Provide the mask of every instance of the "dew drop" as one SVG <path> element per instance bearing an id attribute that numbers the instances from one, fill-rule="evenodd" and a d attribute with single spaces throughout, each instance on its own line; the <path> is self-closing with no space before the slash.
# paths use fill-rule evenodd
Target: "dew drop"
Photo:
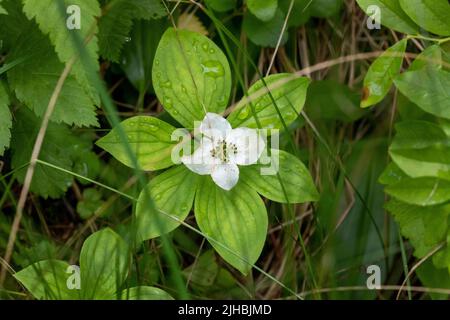
<path id="1" fill-rule="evenodd" d="M 205 42 L 202 46 L 203 50 L 206 51 L 208 50 L 209 46 L 209 44 Z"/>
<path id="2" fill-rule="evenodd" d="M 125 42 L 130 42 L 131 41 L 131 37 L 125 37 Z"/>
<path id="3" fill-rule="evenodd" d="M 158 194 L 154 196 L 154 199 L 157 200 L 161 199 L 161 194 Z"/>
<path id="4" fill-rule="evenodd" d="M 215 51 L 212 47 L 209 51 L 210 54 L 214 54 L 215 52 Z"/>
<path id="5" fill-rule="evenodd" d="M 155 61 L 155 65 L 158 66 L 160 65 L 160 62 L 157 58 Z"/>
<path id="6" fill-rule="evenodd" d="M 158 127 L 154 125 L 150 124 L 152 125 L 149 125 L 149 130 L 154 132 L 157 131 L 158 131 Z"/>
<path id="7" fill-rule="evenodd" d="M 242 109 L 238 116 L 239 119 L 243 120 L 248 118 L 249 114 L 249 109 L 247 108 L 243 108 L 245 109 Z"/>
<path id="8" fill-rule="evenodd" d="M 166 80 L 168 81 L 164 81 L 160 83 L 160 86 L 164 88 L 171 88 L 172 86 L 172 84 L 170 80 Z"/>
<path id="9" fill-rule="evenodd" d="M 224 74 L 224 69 L 222 64 L 218 61 L 214 60 L 209 60 L 211 61 L 206 61 L 201 64 L 202 70 L 205 75 L 215 78 L 222 77 Z"/>
<path id="10" fill-rule="evenodd" d="M 184 93 L 188 92 L 187 91 L 186 87 L 182 85 L 181 88 L 182 92 Z"/>
<path id="11" fill-rule="evenodd" d="M 165 97 L 164 100 L 164 107 L 169 108 L 173 107 L 172 106 L 172 101 L 169 97 Z"/>

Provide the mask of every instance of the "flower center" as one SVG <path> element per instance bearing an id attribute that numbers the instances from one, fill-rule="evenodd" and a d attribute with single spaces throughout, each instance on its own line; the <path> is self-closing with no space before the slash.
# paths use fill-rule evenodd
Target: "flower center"
<path id="1" fill-rule="evenodd" d="M 227 143 L 224 138 L 216 143 L 215 143 L 213 148 L 210 152 L 212 157 L 220 160 L 221 162 L 228 163 L 230 154 L 237 154 L 238 151 L 236 145 L 232 143 Z"/>

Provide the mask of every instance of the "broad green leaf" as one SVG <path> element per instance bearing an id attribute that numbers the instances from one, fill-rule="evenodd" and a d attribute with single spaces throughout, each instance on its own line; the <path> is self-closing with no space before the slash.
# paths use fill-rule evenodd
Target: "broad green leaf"
<path id="1" fill-rule="evenodd" d="M 287 125 L 291 124 L 298 116 L 304 105 L 306 98 L 307 90 L 310 83 L 310 79 L 303 77 L 296 78 L 291 74 L 281 73 L 268 76 L 264 80 L 267 86 L 265 86 L 262 80 L 259 80 L 248 89 L 248 98 L 244 97 L 239 103 L 234 111 L 229 115 L 228 120 L 233 127 L 241 127 L 258 128 L 257 122 L 252 112 L 252 105 L 261 126 L 261 128 L 271 128 L 282 129 L 283 126 L 277 111 L 277 107 Z M 276 107 L 273 103 L 268 90 L 269 90 L 276 103 Z"/>
<path id="2" fill-rule="evenodd" d="M 310 11 L 312 16 L 317 17 L 325 18 L 328 17 L 338 14 L 343 4 L 343 0 L 314 0 L 310 2 Z"/>
<path id="3" fill-rule="evenodd" d="M 201 121 L 207 112 L 222 113 L 227 105 L 231 89 L 231 73 L 227 59 L 219 47 L 205 36 L 186 30 L 177 30 L 170 28 L 164 34 L 158 46 L 154 61 L 152 76 L 155 93 L 167 112 L 186 128 L 193 129 L 195 121 Z"/>
<path id="4" fill-rule="evenodd" d="M 308 89 L 307 98 L 305 105 L 305 111 L 311 120 L 327 120 L 334 121 L 353 122 L 360 118 L 364 115 L 365 111 L 359 107 L 360 99 L 360 93 L 352 90 L 348 86 L 332 80 L 313 81 Z"/>
<path id="5" fill-rule="evenodd" d="M 421 27 L 428 31 L 439 35 L 446 36 L 450 35 L 450 5 L 448 0 L 399 0 L 401 6 L 411 19 Z"/>
<path id="6" fill-rule="evenodd" d="M 86 54 L 90 61 L 96 72 L 99 70 L 98 57 L 98 45 L 97 36 L 98 30 L 96 18 L 100 16 L 100 7 L 98 1 L 86 0 L 65 0 L 61 1 L 49 0 L 23 0 L 24 5 L 23 10 L 30 20 L 34 18 L 44 34 L 48 34 L 58 56 L 60 61 L 67 64 L 71 59 L 79 56 L 78 49 L 73 37 L 76 35 L 82 40 L 89 40 L 85 46 Z M 96 104 L 100 104 L 98 94 L 91 84 L 83 65 L 81 59 L 78 59 L 72 67 L 72 73 L 79 82 L 91 96 Z M 68 25 L 72 11 L 66 11 L 72 6 L 77 6 L 80 11 L 80 29 L 68 29 Z"/>
<path id="7" fill-rule="evenodd" d="M 430 122 L 415 120 L 402 122 L 396 125 L 396 129 L 397 133 L 390 147 L 389 152 L 394 161 L 405 173 L 411 177 L 438 177 L 446 179 L 450 179 L 450 139 L 445 132 L 440 126 Z"/>
<path id="8" fill-rule="evenodd" d="M 161 18 L 157 20 L 141 20 L 134 23 L 132 31 L 130 33 L 130 41 L 125 43 L 122 53 L 121 66 L 130 81 L 137 90 L 142 93 L 152 87 L 151 79 L 153 62 L 156 51 L 157 45 L 160 40 L 162 35 L 169 23 Z"/>
<path id="9" fill-rule="evenodd" d="M 118 62 L 122 48 L 125 42 L 129 40 L 128 34 L 132 27 L 134 20 L 145 19 L 143 20 L 158 19 L 166 15 L 166 11 L 160 0 L 111 0 L 103 7 L 103 14 L 99 21 L 99 46 L 101 56 L 111 61 Z"/>
<path id="10" fill-rule="evenodd" d="M 381 15 L 380 20 L 381 24 L 387 27 L 400 32 L 408 34 L 418 34 L 419 28 L 411 18 L 405 13 L 400 5 L 399 0 L 356 0 L 358 4 L 367 15 L 373 16 L 374 12 L 367 10 L 372 6 L 377 6 L 380 10 Z"/>
<path id="11" fill-rule="evenodd" d="M 442 180 L 429 177 L 424 177 L 420 178 L 411 178 L 403 179 L 399 182 L 388 186 L 385 188 L 386 193 L 403 202 L 414 205 L 423 206 L 429 206 L 441 204 L 450 201 L 450 181 Z"/>
<path id="12" fill-rule="evenodd" d="M 123 239 L 111 229 L 106 228 L 89 236 L 85 241 L 81 250 L 80 257 L 81 281 L 82 295 L 84 299 L 101 299 L 116 293 L 125 280 L 128 272 L 128 266 L 130 257 L 129 248 Z"/>
<path id="13" fill-rule="evenodd" d="M 171 136 L 176 128 L 157 118 L 149 116 L 136 116 L 123 121 L 120 125 L 126 136 L 126 141 L 122 140 L 117 127 L 112 129 L 108 134 L 97 141 L 96 144 L 114 156 L 117 160 L 130 167 L 135 167 L 133 160 L 127 152 L 126 144 L 128 144 L 137 160 L 139 168 L 145 170 L 157 170 L 169 167 L 173 165 L 171 158 L 172 149 L 176 145 L 177 141 L 172 141 Z"/>
<path id="14" fill-rule="evenodd" d="M 39 156 L 39 159 L 50 163 L 66 170 L 72 170 L 74 161 L 78 152 L 85 152 L 79 147 L 84 144 L 64 125 L 49 123 L 48 127 Z M 34 115 L 31 111 L 22 106 L 15 114 L 16 119 L 13 126 L 12 133 L 11 148 L 13 153 L 12 160 L 12 168 L 18 168 L 29 163 L 32 151 L 42 120 Z M 62 195 L 72 183 L 73 177 L 69 174 L 50 168 L 38 163 L 36 166 L 31 185 L 31 191 L 45 198 L 49 197 L 56 198 Z M 26 172 L 26 167 L 17 172 L 16 176 L 19 182 L 23 183 Z"/>
<path id="15" fill-rule="evenodd" d="M 173 297 L 169 295 L 166 291 L 155 287 L 145 286 L 138 286 L 132 288 L 126 289 L 121 292 L 120 296 L 122 300 L 173 300 Z"/>
<path id="16" fill-rule="evenodd" d="M 68 270 L 69 264 L 63 261 L 55 260 L 44 260 L 31 265 L 14 274 L 14 276 L 36 299 L 43 300 L 68 300 L 79 299 L 79 290 L 75 289 L 69 289 L 67 285 L 69 278 L 72 274 L 69 268 L 69 273 Z"/>
<path id="17" fill-rule="evenodd" d="M 450 92 L 448 89 L 450 86 L 450 72 L 445 71 L 435 67 L 427 67 L 416 71 L 406 72 L 394 79 L 394 83 L 401 93 L 407 97 L 418 106 L 425 111 L 439 117 L 450 119 L 449 105 L 450 101 Z"/>
<path id="18" fill-rule="evenodd" d="M 21 1 L 13 0 L 2 0 L 2 6 L 8 14 L 0 16 L 0 25 L 2 45 L 1 44 L 0 48 L 6 52 L 11 50 L 16 44 L 17 40 L 21 35 L 22 33 L 27 31 L 28 27 L 32 24 L 36 27 L 33 21 L 28 20 L 24 13 L 23 13 Z"/>
<path id="19" fill-rule="evenodd" d="M 4 84 L 0 80 L 0 157 L 4 154 L 5 149 L 9 147 L 11 136 L 10 130 L 12 126 L 12 119 L 11 114 L 9 109 L 9 105 L 10 101 L 9 96 Z"/>
<path id="20" fill-rule="evenodd" d="M 184 165 L 180 165 L 169 169 L 151 180 L 145 190 L 141 191 L 138 200 L 136 208 L 136 220 L 139 236 L 144 240 L 154 238 L 171 231 L 180 225 L 180 223 L 160 212 L 150 211 L 150 204 L 147 197 L 152 195 L 157 209 L 161 210 L 168 214 L 175 216 L 180 220 L 184 220 L 189 213 L 192 207 L 197 187 L 198 175 L 189 170 Z"/>
<path id="21" fill-rule="evenodd" d="M 406 204 L 394 199 L 387 202 L 386 209 L 392 214 L 399 225 L 401 232 L 404 237 L 408 238 L 415 249 L 414 254 L 417 258 L 422 258 L 430 252 L 435 247 L 446 238 L 448 225 L 447 221 L 450 214 L 450 205 L 445 205 L 424 207 Z"/>
<path id="22" fill-rule="evenodd" d="M 256 17 L 260 20 L 264 21 L 268 21 L 272 19 L 274 17 L 277 10 L 278 4 L 278 0 L 246 0 L 246 3 L 249 11 Z"/>
<path id="23" fill-rule="evenodd" d="M 237 3 L 237 0 L 205 0 L 205 3 L 211 8 L 215 11 L 220 12 L 225 12 L 231 10 L 235 8 Z"/>
<path id="24" fill-rule="evenodd" d="M 18 99 L 34 111 L 38 116 L 42 116 L 45 112 L 64 67 L 63 63 L 60 62 L 47 36 L 43 35 L 39 30 L 37 25 L 31 24 L 21 35 L 18 39 L 8 57 L 7 61 L 12 61 L 26 57 L 28 58 L 8 71 L 7 74 L 11 90 L 13 89 Z M 83 86 L 76 80 L 74 76 L 70 75 L 65 81 L 57 100 L 55 108 L 50 119 L 56 122 L 63 122 L 80 126 L 90 126 L 98 124 L 95 111 L 96 108 L 91 98 L 85 91 Z"/>
<path id="25" fill-rule="evenodd" d="M 248 12 L 244 15 L 243 25 L 243 29 L 247 35 L 250 40 L 255 44 L 259 46 L 266 47 L 271 47 L 275 48 L 281 35 L 281 40 L 280 45 L 284 45 L 288 39 L 288 32 L 286 31 L 282 34 L 283 27 L 285 19 L 283 12 L 278 8 L 273 18 L 267 21 L 262 21 L 256 17 L 252 14 Z"/>
<path id="26" fill-rule="evenodd" d="M 240 175 L 242 180 L 252 188 L 265 197 L 271 200 L 283 203 L 301 203 L 318 200 L 319 196 L 310 174 L 308 170 L 302 162 L 296 157 L 284 151 L 271 149 L 270 163 L 264 165 L 260 164 L 249 166 L 244 166 L 240 167 Z M 272 170 L 268 169 L 272 166 Z"/>
<path id="27" fill-rule="evenodd" d="M 211 244 L 220 255 L 229 263 L 245 275 L 250 271 L 252 266 L 260 256 L 265 241 L 268 225 L 267 211 L 262 200 L 254 190 L 240 182 L 231 190 L 227 192 L 215 185 L 210 177 L 204 177 L 198 189 L 195 201 L 195 215 L 197 223 L 201 231 L 214 240 L 208 240 Z"/>
<path id="28" fill-rule="evenodd" d="M 376 104 L 383 100 L 388 93 L 392 86 L 394 77 L 396 77 L 400 72 L 403 60 L 403 55 L 406 49 L 407 41 L 406 39 L 400 41 L 388 49 L 372 63 L 365 77 L 364 82 L 363 96 L 361 103 L 361 107 L 365 108 Z"/>

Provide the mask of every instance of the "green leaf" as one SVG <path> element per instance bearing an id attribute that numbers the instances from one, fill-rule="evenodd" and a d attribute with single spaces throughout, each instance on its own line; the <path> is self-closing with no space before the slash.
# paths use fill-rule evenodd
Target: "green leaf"
<path id="1" fill-rule="evenodd" d="M 78 147 L 82 142 L 76 137 L 72 133 L 66 126 L 53 123 L 49 123 L 43 144 L 39 155 L 39 159 L 50 163 L 66 170 L 71 170 L 73 166 L 73 160 L 80 151 Z M 29 163 L 32 151 L 42 120 L 38 118 L 30 111 L 26 108 L 22 107 L 15 114 L 16 120 L 13 125 L 11 146 L 13 154 L 12 159 L 12 167 L 16 169 Z M 33 192 L 44 197 L 56 198 L 62 195 L 72 183 L 73 177 L 69 174 L 50 168 L 38 163 L 36 166 L 30 189 Z M 16 175 L 19 182 L 23 183 L 26 172 L 26 168 L 18 171 Z"/>
<path id="2" fill-rule="evenodd" d="M 112 129 L 108 134 L 97 141 L 96 144 L 111 154 L 118 160 L 129 167 L 134 168 L 134 164 L 130 156 L 127 151 L 126 145 L 127 143 L 135 156 L 140 169 L 147 170 L 157 170 L 169 167 L 173 165 L 171 158 L 172 149 L 176 145 L 177 141 L 172 141 L 171 136 L 176 128 L 157 118 L 149 116 L 136 116 L 123 121 L 120 125 L 126 136 L 126 141 L 122 140 L 117 127 Z"/>
<path id="3" fill-rule="evenodd" d="M 397 133 L 390 147 L 389 152 L 394 161 L 405 173 L 411 177 L 437 177 L 446 179 L 450 179 L 450 139 L 445 132 L 440 126 L 430 122 L 414 120 L 412 121 L 405 121 L 396 125 L 396 129 Z"/>
<path id="4" fill-rule="evenodd" d="M 445 53 L 439 45 L 432 45 L 427 48 L 420 54 L 416 57 L 414 61 L 409 68 L 408 71 L 416 71 L 421 69 L 425 67 L 435 67 L 442 70 L 443 65 L 450 63 L 450 59 Z M 443 69 L 449 71 L 448 66 Z"/>
<path id="5" fill-rule="evenodd" d="M 11 89 L 14 91 L 18 99 L 34 111 L 38 116 L 42 116 L 45 112 L 64 67 L 64 66 L 59 60 L 47 36 L 41 33 L 36 25 L 32 24 L 25 30 L 21 34 L 8 56 L 7 61 L 13 61 L 25 57 L 29 58 L 8 71 L 7 74 Z M 72 75 L 70 75 L 65 81 L 57 100 L 55 108 L 50 120 L 57 122 L 63 122 L 80 126 L 87 126 L 98 125 L 96 117 L 94 102 Z"/>
<path id="6" fill-rule="evenodd" d="M 399 0 L 357 0 L 358 4 L 366 14 L 373 15 L 373 12 L 368 12 L 368 8 L 371 6 L 378 6 L 380 10 L 381 16 L 380 22 L 385 26 L 392 29 L 403 33 L 410 34 L 418 34 L 419 28 L 415 23 L 402 9 L 400 5 Z"/>
<path id="7" fill-rule="evenodd" d="M 428 260 L 423 263 L 417 268 L 416 272 L 423 286 L 430 288 L 437 288 L 450 289 L 450 275 L 448 269 L 437 268 L 433 265 L 431 260 Z M 443 294 L 433 293 L 429 292 L 432 299 L 439 300 L 448 300 L 449 294 Z"/>
<path id="8" fill-rule="evenodd" d="M 282 32 L 285 19 L 283 12 L 278 8 L 273 18 L 267 21 L 262 21 L 256 17 L 252 14 L 248 12 L 244 15 L 243 25 L 243 29 L 247 35 L 250 40 L 255 44 L 259 46 L 266 47 L 271 47 L 275 48 L 281 35 L 281 39 L 280 46 L 284 45 L 288 39 L 288 34 L 287 29 L 282 35 L 281 32 Z"/>
<path id="9" fill-rule="evenodd" d="M 205 3 L 211 8 L 215 11 L 220 12 L 224 12 L 229 11 L 235 8 L 237 3 L 237 0 L 205 0 Z"/>
<path id="10" fill-rule="evenodd" d="M 407 43 L 406 39 L 400 41 L 388 49 L 372 63 L 364 79 L 364 90 L 363 88 L 364 95 L 361 102 L 361 107 L 363 108 L 371 106 L 376 104 L 383 100 L 388 93 L 393 84 L 393 80 L 400 72 Z"/>
<path id="11" fill-rule="evenodd" d="M 249 10 L 252 14 L 260 20 L 264 21 L 268 21 L 272 19 L 275 15 L 277 10 L 278 4 L 278 0 L 246 0 L 246 3 Z"/>
<path id="12" fill-rule="evenodd" d="M 23 0 L 24 5 L 23 10 L 30 21 L 34 17 L 42 32 L 49 35 L 50 39 L 61 62 L 67 63 L 73 58 L 79 55 L 77 46 L 73 39 L 75 33 L 83 40 L 89 40 L 85 47 L 86 53 L 91 62 L 91 66 L 95 66 L 96 73 L 99 69 L 98 58 L 98 46 L 97 35 L 98 31 L 96 18 L 100 16 L 100 8 L 98 1 L 86 0 L 65 0 L 60 2 L 53 0 Z M 100 104 L 98 94 L 90 82 L 81 60 L 79 58 L 72 67 L 72 73 L 78 81 L 92 97 L 96 104 Z M 70 15 L 66 13 L 66 9 L 73 5 L 80 7 L 80 29 L 67 29 L 67 20 Z"/>
<path id="13" fill-rule="evenodd" d="M 403 179 L 408 178 L 408 176 L 394 163 L 396 162 L 390 162 L 383 172 L 379 178 L 379 183 L 386 185 L 394 184 L 401 181 Z"/>
<path id="14" fill-rule="evenodd" d="M 222 113 L 228 102 L 231 90 L 231 73 L 227 59 L 219 47 L 208 38 L 200 34 L 185 30 L 176 30 L 170 27 L 164 34 L 158 46 L 154 62 L 152 76 L 155 93 L 167 112 L 186 128 L 192 129 L 195 121 L 201 121 L 207 112 Z"/>
<path id="15" fill-rule="evenodd" d="M 159 19 L 157 20 L 144 20 L 136 21 L 130 34 L 131 41 L 125 43 L 122 53 L 121 65 L 127 77 L 136 89 L 141 93 L 146 92 L 152 85 L 151 80 L 153 62 L 156 51 L 157 45 L 161 38 L 163 33 L 169 24 L 166 20 Z"/>
<path id="16" fill-rule="evenodd" d="M 434 115 L 448 119 L 450 119 L 449 105 L 450 101 L 450 92 L 448 89 L 450 86 L 450 73 L 435 67 L 427 67 L 416 71 L 406 72 L 398 76 L 394 81 L 395 84 L 402 94 L 407 97 L 418 106 L 425 111 Z"/>
<path id="17" fill-rule="evenodd" d="M 391 200 L 386 204 L 386 209 L 391 212 L 398 224 L 399 224 L 402 235 L 409 239 L 409 240 L 415 249 L 414 254 L 417 258 L 422 258 L 427 255 L 430 251 L 446 238 L 448 225 L 447 221 L 450 214 L 450 205 L 424 207 L 411 205 L 395 200 Z"/>
<path id="18" fill-rule="evenodd" d="M 124 300 L 173 300 L 173 297 L 169 295 L 166 291 L 155 287 L 145 286 L 138 286 L 132 288 L 126 289 L 121 292 L 120 297 Z"/>
<path id="19" fill-rule="evenodd" d="M 421 178 L 410 178 L 402 179 L 401 181 L 386 187 L 385 192 L 401 201 L 414 205 L 423 206 L 429 206 L 441 204 L 450 201 L 450 181 L 442 180 L 429 177 L 423 177 Z"/>
<path id="20" fill-rule="evenodd" d="M 9 147 L 11 136 L 10 130 L 12 126 L 12 119 L 11 114 L 9 109 L 9 105 L 10 101 L 9 96 L 4 84 L 0 80 L 0 157 L 4 154 L 5 149 Z"/>
<path id="21" fill-rule="evenodd" d="M 86 219 L 90 218 L 103 203 L 101 199 L 101 193 L 97 189 L 93 188 L 88 188 L 84 190 L 83 189 L 82 200 L 77 203 L 76 211 L 82 219 Z"/>
<path id="22" fill-rule="evenodd" d="M 208 250 L 201 255 L 192 265 L 183 270 L 183 275 L 193 283 L 197 285 L 205 287 L 212 286 L 216 280 L 219 273 L 219 266 L 215 255 L 214 250 Z"/>
<path id="23" fill-rule="evenodd" d="M 101 299 L 116 293 L 125 280 L 128 272 L 128 266 L 130 257 L 129 248 L 122 238 L 111 229 L 106 228 L 89 236 L 85 241 L 81 250 L 80 257 L 81 281 L 82 294 L 84 299 Z"/>
<path id="24" fill-rule="evenodd" d="M 110 0 L 103 9 L 104 13 L 99 22 L 99 44 L 101 56 L 108 60 L 118 62 L 123 45 L 129 39 L 128 35 L 132 27 L 133 19 L 142 19 L 146 20 L 153 19 L 158 19 L 166 15 L 165 9 L 160 0 Z"/>
<path id="25" fill-rule="evenodd" d="M 136 220 L 139 236 L 144 240 L 154 238 L 167 233 L 178 227 L 180 223 L 160 212 L 151 211 L 147 196 L 152 196 L 156 205 L 157 209 L 161 210 L 168 214 L 175 216 L 181 220 L 185 219 L 189 213 L 192 207 L 197 186 L 199 176 L 186 168 L 184 165 L 179 165 L 168 170 L 152 179 L 145 190 L 141 191 L 138 200 L 136 208 Z"/>
<path id="26" fill-rule="evenodd" d="M 264 245 L 268 226 L 268 219 L 266 209 L 262 200 L 256 192 L 240 181 L 232 190 L 226 192 L 215 185 L 210 177 L 204 177 L 202 182 L 198 189 L 195 201 L 195 217 L 200 230 L 216 241 L 208 240 L 218 253 L 229 263 L 245 275 L 251 270 L 251 267 L 258 259 Z"/>
<path id="27" fill-rule="evenodd" d="M 79 291 L 76 289 L 69 289 L 67 285 L 67 281 L 72 273 L 67 273 L 69 264 L 65 262 L 57 260 L 44 260 L 31 265 L 14 274 L 14 276 L 36 299 L 55 300 L 73 300 L 79 298 Z"/>
<path id="28" fill-rule="evenodd" d="M 276 108 L 278 108 L 287 126 L 297 118 L 305 103 L 307 91 L 310 81 L 308 78 L 302 77 L 295 78 L 292 74 L 282 73 L 268 76 L 264 78 L 267 87 L 264 84 L 262 80 L 259 80 L 249 88 L 248 94 L 262 128 L 271 128 L 282 129 L 283 126 Z M 252 113 L 252 108 L 246 97 L 244 97 L 229 116 L 228 120 L 233 127 L 241 127 L 258 128 L 256 120 Z M 270 92 L 276 103 L 276 107 L 273 103 L 267 88 L 270 90 Z"/>
<path id="29" fill-rule="evenodd" d="M 294 4 L 289 17 L 288 24 L 289 27 L 298 27 L 305 24 L 309 20 L 310 16 L 310 5 L 313 3 L 309 0 L 294 0 Z M 279 7 L 283 12 L 286 17 L 292 0 L 279 0 Z"/>
<path id="30" fill-rule="evenodd" d="M 399 0 L 401 7 L 415 23 L 426 30 L 439 35 L 446 36 L 450 35 L 450 5 L 448 0 Z"/>
<path id="31" fill-rule="evenodd" d="M 301 203 L 318 200 L 319 196 L 310 174 L 308 170 L 302 162 L 296 157 L 284 151 L 271 149 L 271 160 L 270 164 L 264 165 L 260 164 L 249 166 L 244 166 L 240 167 L 240 171 L 241 179 L 252 188 L 265 197 L 271 200 L 283 203 Z M 268 170 L 270 165 L 274 169 Z M 276 167 L 278 165 L 278 172 Z"/>
<path id="32" fill-rule="evenodd" d="M 343 4 L 343 0 L 313 0 L 310 4 L 310 11 L 312 16 L 317 17 L 324 18 L 332 16 L 338 14 Z"/>
<path id="33" fill-rule="evenodd" d="M 363 116 L 365 112 L 359 107 L 360 99 L 360 93 L 352 90 L 346 85 L 344 85 L 332 80 L 313 81 L 308 89 L 307 98 L 305 105 L 305 111 L 311 120 L 324 120 L 350 122 L 354 122 Z"/>

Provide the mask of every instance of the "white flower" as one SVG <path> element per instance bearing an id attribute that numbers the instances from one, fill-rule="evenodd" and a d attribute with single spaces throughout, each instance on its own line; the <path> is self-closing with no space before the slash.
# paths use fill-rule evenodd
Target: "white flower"
<path id="1" fill-rule="evenodd" d="M 199 148 L 191 155 L 182 157 L 181 160 L 191 171 L 201 175 L 210 175 L 215 183 L 223 189 L 230 190 L 236 185 L 239 179 L 239 170 L 238 165 L 248 165 L 255 164 L 261 155 L 265 147 L 265 142 L 259 134 L 257 130 L 244 127 L 233 129 L 228 121 L 220 115 L 213 113 L 207 113 L 200 125 L 199 130 L 202 135 Z"/>

